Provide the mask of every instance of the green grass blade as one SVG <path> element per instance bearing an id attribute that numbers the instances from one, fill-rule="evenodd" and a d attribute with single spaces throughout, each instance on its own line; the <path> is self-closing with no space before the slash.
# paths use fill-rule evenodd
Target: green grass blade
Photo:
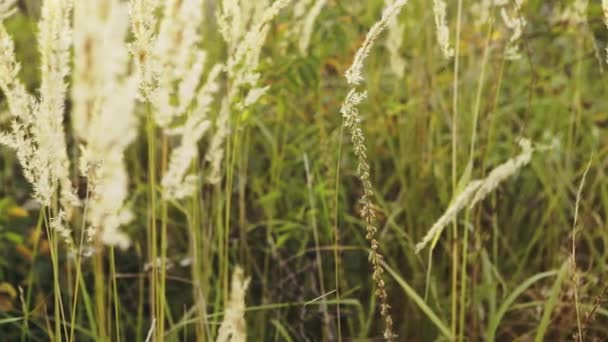
<path id="1" fill-rule="evenodd" d="M 520 285 L 513 290 L 500 306 L 492 320 L 488 326 L 488 329 L 486 335 L 486 339 L 489 341 L 494 341 L 495 339 L 496 331 L 501 320 L 511 306 L 517 298 L 520 295 L 531 286 L 535 283 L 545 278 L 550 277 L 556 275 L 559 271 L 554 270 L 550 271 L 539 273 L 531 277 L 526 280 Z"/>
<path id="2" fill-rule="evenodd" d="M 562 284 L 568 269 L 569 262 L 567 261 L 562 264 L 562 265 L 559 271 L 558 277 L 553 285 L 549 299 L 545 304 L 543 311 L 543 315 L 536 334 L 535 338 L 535 342 L 542 342 L 545 334 L 550 322 L 551 314 L 557 303 Z"/>
<path id="3" fill-rule="evenodd" d="M 404 290 L 405 292 L 416 304 L 426 315 L 431 321 L 449 341 L 453 338 L 449 328 L 444 323 L 433 311 L 425 302 L 423 298 L 419 296 L 413 288 L 391 268 L 384 262 L 382 262 L 383 266 L 388 272 L 397 282 Z"/>

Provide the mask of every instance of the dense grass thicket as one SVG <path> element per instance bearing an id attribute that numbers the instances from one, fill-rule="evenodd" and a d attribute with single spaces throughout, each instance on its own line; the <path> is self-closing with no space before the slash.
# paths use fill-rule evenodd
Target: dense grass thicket
<path id="1" fill-rule="evenodd" d="M 0 0 L 0 341 L 604 341 L 608 333 L 608 1 L 478 0 L 431 1 L 405 0 Z"/>

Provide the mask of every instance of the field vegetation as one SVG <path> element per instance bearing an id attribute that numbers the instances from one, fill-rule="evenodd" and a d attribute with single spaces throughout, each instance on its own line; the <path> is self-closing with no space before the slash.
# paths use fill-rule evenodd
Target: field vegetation
<path id="1" fill-rule="evenodd" d="M 484 0 L 464 1 L 368 0 L 0 0 L 0 341 L 602 341 L 608 338 L 608 65 L 608 0 Z"/>

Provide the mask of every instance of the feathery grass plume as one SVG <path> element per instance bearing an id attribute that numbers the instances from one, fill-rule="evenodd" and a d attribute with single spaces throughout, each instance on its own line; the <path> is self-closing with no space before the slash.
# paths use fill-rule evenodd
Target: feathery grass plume
<path id="1" fill-rule="evenodd" d="M 298 45 L 299 52 L 303 55 L 308 55 L 308 50 L 313 32 L 315 22 L 324 6 L 327 4 L 327 0 L 317 0 L 310 6 L 311 1 L 299 1 L 294 7 L 295 23 L 293 27 L 292 35 L 297 35 Z"/>
<path id="2" fill-rule="evenodd" d="M 69 211 L 70 206 L 79 206 L 79 201 L 74 191 L 69 172 L 69 162 L 63 125 L 64 107 L 66 99 L 67 85 L 64 78 L 69 74 L 70 50 L 72 42 L 71 20 L 72 0 L 45 0 L 42 7 L 42 17 L 39 29 L 39 48 L 41 55 L 41 75 L 40 98 L 36 113 L 37 121 L 34 132 L 38 137 L 39 141 L 38 148 L 48 161 L 52 173 L 60 187 L 60 200 L 64 209 Z"/>
<path id="3" fill-rule="evenodd" d="M 210 170 L 206 180 L 211 184 L 218 184 L 221 180 L 221 165 L 224 153 L 223 146 L 224 142 L 227 137 L 229 132 L 230 106 L 228 98 L 227 97 L 222 100 L 220 111 L 216 123 L 216 130 L 211 139 L 210 145 L 205 158 L 210 164 Z"/>
<path id="4" fill-rule="evenodd" d="M 602 7 L 604 15 L 604 23 L 607 29 L 608 29 L 608 0 L 602 0 Z M 606 55 L 606 63 L 608 63 L 608 45 L 605 49 Z"/>
<path id="5" fill-rule="evenodd" d="M 389 53 L 389 58 L 391 71 L 399 78 L 404 77 L 406 62 L 401 53 L 400 49 L 401 49 L 403 41 L 403 36 L 405 32 L 405 24 L 399 22 L 398 17 L 394 16 L 389 22 L 387 29 L 387 38 L 385 44 L 385 46 Z M 385 0 L 385 6 L 389 6 L 392 1 Z"/>
<path id="6" fill-rule="evenodd" d="M 206 54 L 198 46 L 202 39 L 199 30 L 203 22 L 203 0 L 170 0 L 164 3 L 163 14 L 153 52 L 153 78 L 155 82 L 150 101 L 154 108 L 154 119 L 159 127 L 167 128 L 173 123 L 175 119 L 185 114 L 195 97 L 203 71 L 206 58 Z"/>
<path id="7" fill-rule="evenodd" d="M 198 179 L 196 175 L 187 175 L 189 166 L 198 154 L 197 144 L 210 126 L 207 114 L 213 101 L 213 95 L 218 91 L 217 79 L 222 69 L 222 65 L 215 65 L 207 77 L 206 85 L 200 85 L 206 61 L 206 53 L 197 46 L 203 41 L 199 29 L 203 23 L 203 0 L 169 0 L 162 5 L 163 16 L 160 21 L 158 34 L 154 35 L 154 28 L 150 27 L 146 36 L 148 45 L 148 75 L 146 87 L 147 99 L 152 104 L 155 123 L 169 135 L 180 135 L 181 145 L 172 151 L 168 168 L 161 182 L 165 201 L 184 198 L 194 193 Z M 241 31 L 234 29 L 242 26 L 238 4 L 230 0 L 227 8 L 235 18 L 235 27 L 231 27 L 230 36 L 235 35 Z M 132 0 L 132 9 L 136 1 Z"/>
<path id="8" fill-rule="evenodd" d="M 450 47 L 449 27 L 448 26 L 446 16 L 447 18 L 447 6 L 444 0 L 433 0 L 433 7 L 436 31 L 437 40 L 441 48 L 445 58 L 449 58 L 453 57 L 454 53 L 454 49 Z"/>
<path id="9" fill-rule="evenodd" d="M 125 40 L 128 30 L 128 8 L 118 0 L 98 0 L 93 2 L 85 1 L 78 1 L 75 6 L 74 72 L 73 103 L 73 126 L 76 137 L 84 144 L 80 160 L 80 170 L 82 175 L 88 178 L 89 197 L 87 207 L 88 241 L 97 237 L 104 244 L 125 249 L 130 245 L 129 237 L 118 228 L 132 221 L 133 213 L 124 205 L 128 196 L 128 175 L 124 159 L 124 150 L 136 139 L 138 122 L 134 109 L 138 90 L 136 76 L 129 71 L 129 55 Z"/>
<path id="10" fill-rule="evenodd" d="M 469 7 L 472 14 L 474 18 L 474 23 L 477 28 L 487 23 L 490 17 L 492 7 L 495 6 L 496 0 L 481 0 L 476 2 Z"/>
<path id="11" fill-rule="evenodd" d="M 514 158 L 510 159 L 493 169 L 483 181 L 483 183 L 476 193 L 469 206 L 471 208 L 481 201 L 490 193 L 496 189 L 499 184 L 517 172 L 521 168 L 529 163 L 531 159 L 534 150 L 533 149 L 530 140 L 521 138 L 518 142 L 522 150 L 522 152 Z"/>
<path id="12" fill-rule="evenodd" d="M 491 171 L 486 178 L 479 180 L 473 180 L 454 199 L 441 217 L 436 221 L 423 238 L 415 247 L 415 252 L 418 253 L 427 246 L 429 242 L 433 241 L 431 248 L 433 248 L 445 227 L 455 218 L 460 211 L 466 207 L 470 209 L 474 207 L 477 203 L 483 200 L 486 196 L 497 188 L 499 184 L 516 173 L 517 171 L 530 162 L 534 150 L 529 140 L 521 138 L 518 143 L 523 151 L 514 158 L 508 160 Z"/>
<path id="13" fill-rule="evenodd" d="M 73 251 L 75 247 L 74 246 L 71 234 L 72 234 L 71 230 L 65 224 L 66 215 L 64 211 L 60 210 L 56 216 L 50 218 L 49 224 L 49 228 L 59 235 L 67 246 Z"/>
<path id="14" fill-rule="evenodd" d="M 588 0 L 576 0 L 564 9 L 557 7 L 554 15 L 550 18 L 550 22 L 554 24 L 557 23 L 566 23 L 569 25 L 575 26 L 587 23 L 587 14 Z"/>
<path id="15" fill-rule="evenodd" d="M 415 253 L 419 253 L 429 242 L 433 241 L 433 245 L 448 224 L 453 221 L 460 211 L 466 207 L 470 203 L 476 192 L 482 185 L 484 181 L 478 180 L 474 180 L 469 183 L 451 203 L 442 216 L 436 221 L 423 238 L 415 247 Z"/>
<path id="16" fill-rule="evenodd" d="M 0 20 L 4 20 L 12 15 L 16 12 L 16 10 L 15 6 L 16 0 L 0 0 Z"/>
<path id="17" fill-rule="evenodd" d="M 206 154 L 205 159 L 210 162 L 210 171 L 206 181 L 212 184 L 217 184 L 221 179 L 221 164 L 224 152 L 224 142 L 230 129 L 230 115 L 233 110 L 244 111 L 260 99 L 270 87 L 259 85 L 261 74 L 257 71 L 262 47 L 268 34 L 270 22 L 276 17 L 281 10 L 289 4 L 292 0 L 277 0 L 262 10 L 255 6 L 257 12 L 263 12 L 254 16 L 250 13 L 245 13 L 245 8 L 251 10 L 252 6 L 243 6 L 246 0 L 223 0 L 218 16 L 218 23 L 220 32 L 226 42 L 229 57 L 225 67 L 228 79 L 228 85 L 227 94 L 215 123 L 215 132 L 211 140 L 210 147 Z"/>
<path id="18" fill-rule="evenodd" d="M 19 64 L 15 61 L 14 44 L 4 26 L 0 23 L 0 43 L 2 47 L 0 54 L 0 87 L 7 98 L 13 120 L 10 133 L 1 133 L 0 142 L 16 150 L 18 159 L 23 169 L 24 176 L 33 186 L 34 198 L 42 204 L 48 207 L 55 192 L 59 189 L 59 201 L 69 217 L 70 207 L 79 205 L 79 201 L 74 192 L 69 175 L 69 160 L 67 154 L 63 124 L 64 106 L 67 86 L 64 79 L 69 72 L 69 49 L 71 45 L 71 33 L 70 24 L 71 2 L 66 0 L 48 0 L 43 2 L 42 11 L 42 18 L 39 25 L 39 49 L 41 56 L 41 83 L 39 100 L 28 94 L 23 84 L 18 80 Z"/>
<path id="19" fill-rule="evenodd" d="M 362 45 L 356 53 L 352 64 L 347 70 L 345 74 L 347 82 L 352 88 L 348 93 L 341 107 L 340 112 L 350 133 L 355 156 L 358 162 L 357 173 L 363 189 L 363 194 L 360 200 L 362 207 L 360 214 L 365 223 L 366 229 L 366 239 L 370 242 L 371 250 L 369 258 L 372 269 L 372 278 L 377 288 L 376 293 L 380 301 L 380 311 L 385 323 L 384 338 L 392 341 L 395 337 L 393 330 L 393 322 L 384 281 L 382 275 L 384 271 L 381 262 L 383 258 L 379 250 L 379 244 L 375 237 L 377 231 L 376 222 L 376 215 L 373 200 L 374 195 L 365 143 L 365 137 L 359 124 L 360 120 L 357 107 L 366 97 L 367 93 L 358 91 L 357 87 L 364 79 L 362 72 L 365 60 L 378 37 L 387 26 L 390 21 L 400 12 L 401 8 L 407 4 L 408 0 L 397 0 L 385 9 L 380 20 L 370 28 Z"/>
<path id="20" fill-rule="evenodd" d="M 152 59 L 154 43 L 156 36 L 157 19 L 155 13 L 160 3 L 160 0 L 130 0 L 129 4 L 130 8 L 130 14 L 131 30 L 135 39 L 129 46 L 129 50 L 133 56 L 135 67 L 137 72 L 140 95 L 141 99 L 149 99 L 153 88 L 153 80 L 154 68 Z"/>
<path id="21" fill-rule="evenodd" d="M 352 86 L 356 86 L 360 84 L 360 82 L 364 80 L 363 71 L 364 62 L 378 37 L 387 26 L 392 18 L 396 16 L 407 2 L 407 0 L 398 0 L 388 6 L 384 9 L 381 19 L 374 24 L 367 33 L 365 41 L 356 53 L 353 62 L 346 72 L 345 75 L 348 84 Z"/>
<path id="22" fill-rule="evenodd" d="M 237 266 L 233 272 L 231 283 L 231 289 L 230 298 L 225 310 L 224 317 L 218 332 L 216 342 L 244 342 L 247 340 L 246 327 L 246 322 L 244 317 L 246 305 L 245 300 L 246 292 L 251 278 L 244 278 L 244 273 L 241 267 Z"/>
<path id="23" fill-rule="evenodd" d="M 261 16 L 252 19 L 251 23 L 246 26 L 238 21 L 244 16 L 239 7 L 240 1 L 234 0 L 224 0 L 223 4 L 218 20 L 220 30 L 228 46 L 229 57 L 227 64 L 227 72 L 230 84 L 229 95 L 232 101 L 241 87 L 248 86 L 250 91 L 261 91 L 258 87 L 258 83 L 260 75 L 256 70 L 259 64 L 261 49 L 266 39 L 268 33 L 270 21 L 276 17 L 281 10 L 291 2 L 291 0 L 277 0 L 270 6 L 265 9 Z M 240 27 L 240 31 L 235 30 L 235 27 Z"/>
<path id="24" fill-rule="evenodd" d="M 524 0 L 514 0 L 513 8 L 510 15 L 508 12 L 506 6 L 501 8 L 500 12 L 505 24 L 512 32 L 505 51 L 505 58 L 511 60 L 516 60 L 521 58 L 521 54 L 519 49 L 518 42 L 523 33 L 523 30 L 527 23 L 526 19 L 520 14 Z"/>
<path id="25" fill-rule="evenodd" d="M 198 155 L 198 149 L 197 144 L 206 131 L 210 128 L 211 123 L 207 116 L 215 94 L 219 88 L 217 82 L 217 78 L 222 70 L 222 65 L 215 65 L 209 73 L 205 84 L 200 90 L 197 96 L 197 104 L 182 126 L 177 129 L 176 133 L 181 135 L 181 145 L 172 151 L 168 170 L 163 177 L 162 181 L 162 185 L 164 189 L 163 195 L 167 199 L 175 200 L 184 198 L 192 195 L 196 190 L 198 183 L 198 176 L 191 174 L 187 174 L 192 161 L 196 159 Z"/>

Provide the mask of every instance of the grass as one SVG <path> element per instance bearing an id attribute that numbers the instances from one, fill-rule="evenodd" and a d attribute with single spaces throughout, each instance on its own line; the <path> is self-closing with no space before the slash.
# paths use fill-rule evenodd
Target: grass
<path id="1" fill-rule="evenodd" d="M 528 0 L 520 12 L 528 23 L 518 44 L 522 58 L 514 61 L 505 59 L 510 34 L 497 10 L 492 20 L 478 27 L 471 2 L 449 2 L 447 16 L 455 57 L 446 60 L 436 40 L 434 17 L 430 3 L 410 0 L 397 18 L 405 28 L 400 51 L 406 62 L 404 77 L 393 74 L 383 33 L 364 65 L 365 82 L 358 87 L 369 95 L 359 106 L 358 123 L 364 135 L 372 197 L 384 284 L 398 341 L 559 340 L 593 341 L 608 336 L 608 309 L 605 305 L 608 261 L 608 112 L 605 52 L 608 36 L 599 3 L 590 3 L 586 22 L 548 21 L 559 4 Z M 127 251 L 96 244 L 95 253 L 72 253 L 49 224 L 59 207 L 41 208 L 31 200 L 31 190 L 11 149 L 0 148 L 0 334 L 5 341 L 215 341 L 222 322 L 230 317 L 231 275 L 238 264 L 250 280 L 243 311 L 248 341 L 336 341 L 382 339 L 385 324 L 368 260 L 367 221 L 360 217 L 362 190 L 348 128 L 339 110 L 351 87 L 343 77 L 370 27 L 380 18 L 384 0 L 357 2 L 329 0 L 317 19 L 307 54 L 300 51 L 298 35 L 293 35 L 293 5 L 289 5 L 272 21 L 257 70 L 269 92 L 252 106 L 231 113 L 229 133 L 224 143 L 220 183 L 202 183 L 190 198 L 164 202 L 161 181 L 179 140 L 162 132 L 153 120 L 153 106 L 138 102 L 138 139 L 124 152 L 130 182 L 127 202 L 136 218 L 124 228 L 133 242 Z M 501 183 L 487 198 L 457 216 L 431 250 L 415 254 L 415 246 L 469 181 L 486 177 L 495 167 L 519 154 L 518 138 L 529 138 L 536 149 L 530 163 Z M 24 1 L 19 13 L 5 21 L 22 65 L 20 77 L 33 94 L 39 86 L 39 59 L 34 42 L 39 10 L 34 1 Z M 213 19 L 204 23 L 202 47 L 208 52 L 208 65 L 226 60 L 228 52 Z M 76 251 L 86 245 L 84 218 L 89 208 L 80 208 L 70 224 Z M 205 156 L 211 141 L 205 137 L 198 145 L 199 157 L 188 169 L 205 180 L 211 171 Z M 77 161 L 78 143 L 70 128 L 71 99 L 67 99 L 66 122 L 69 156 Z M 218 94 L 230 91 L 231 101 L 239 102 L 249 88 L 236 89 L 223 76 Z M 86 179 L 78 177 L 76 162 L 71 173 L 83 199 L 89 197 Z M 214 126 L 221 108 L 218 96 L 209 114 Z M 0 113 L 7 109 L 4 95 L 0 95 Z"/>

